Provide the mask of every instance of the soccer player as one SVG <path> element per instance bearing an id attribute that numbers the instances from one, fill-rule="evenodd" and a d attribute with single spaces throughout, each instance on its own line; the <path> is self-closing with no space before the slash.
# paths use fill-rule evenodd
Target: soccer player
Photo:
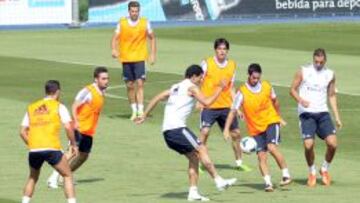
<path id="1" fill-rule="evenodd" d="M 29 203 L 34 193 L 35 186 L 38 180 L 40 173 L 40 169 L 45 161 L 49 164 L 64 177 L 64 190 L 68 203 L 76 203 L 75 192 L 71 170 L 66 159 L 61 150 L 60 129 L 62 123 L 64 126 L 70 143 L 70 147 L 75 155 L 78 153 L 78 148 L 75 141 L 70 115 L 66 107 L 59 102 L 60 94 L 60 83 L 55 80 L 48 80 L 45 85 L 45 89 L 46 97 L 33 103 L 28 106 L 27 111 L 22 121 L 20 133 L 21 137 L 30 150 L 28 158 L 30 169 L 30 174 L 24 189 L 22 203 Z"/>
<path id="2" fill-rule="evenodd" d="M 262 70 L 260 64 L 251 64 L 248 68 L 248 79 L 246 83 L 240 86 L 239 90 L 236 95 L 236 97 L 226 123 L 224 133 L 224 137 L 227 141 L 230 136 L 230 128 L 237 111 L 241 109 L 246 123 L 249 135 L 253 137 L 258 145 L 256 150 L 259 162 L 259 169 L 265 181 L 265 191 L 270 192 L 274 190 L 269 171 L 269 167 L 267 161 L 267 151 L 273 156 L 282 172 L 282 179 L 280 183 L 281 187 L 291 183 L 291 179 L 287 165 L 283 156 L 278 147 L 280 140 L 280 126 L 286 125 L 286 122 L 281 118 L 279 101 L 278 100 L 274 90 L 269 82 L 261 80 Z"/>
<path id="3" fill-rule="evenodd" d="M 104 104 L 104 92 L 108 85 L 109 80 L 108 71 L 105 67 L 97 67 L 94 71 L 93 78 L 94 76 L 94 83 L 88 85 L 84 88 L 78 93 L 72 106 L 72 112 L 74 120 L 75 135 L 77 144 L 79 148 L 79 155 L 74 157 L 69 155 L 67 156 L 69 160 L 71 171 L 76 171 L 88 158 L 92 148 L 93 143 L 93 139 L 97 126 L 99 117 Z M 57 188 L 59 175 L 55 170 L 48 180 L 48 186 L 51 188 Z"/>
<path id="4" fill-rule="evenodd" d="M 337 127 L 341 128 L 342 124 L 338 110 L 337 104 L 335 80 L 335 76 L 334 72 L 326 67 L 326 53 L 324 49 L 319 48 L 314 51 L 313 56 L 313 63 L 301 67 L 301 68 L 296 74 L 291 86 L 290 94 L 291 94 L 298 104 L 298 110 L 302 137 L 305 150 L 305 156 L 309 169 L 309 174 L 307 183 L 309 187 L 314 187 L 316 184 L 316 175 L 314 146 L 315 134 L 317 134 L 320 139 L 324 140 L 327 146 L 327 150 L 324 161 L 321 167 L 320 172 L 323 184 L 327 186 L 331 185 L 331 179 L 328 171 L 335 154 L 337 146 L 336 130 L 333 124 L 327 105 L 327 97 L 334 114 Z"/>
<path id="5" fill-rule="evenodd" d="M 221 93 L 226 84 L 223 81 L 219 82 L 215 88 L 214 94 L 206 98 L 200 91 L 198 87 L 203 76 L 203 72 L 201 67 L 197 65 L 191 65 L 186 71 L 184 80 L 179 83 L 175 84 L 168 90 L 164 91 L 152 99 L 146 109 L 145 113 L 137 121 L 137 123 L 142 123 L 161 100 L 167 100 L 165 108 L 163 124 L 163 134 L 168 147 L 183 155 L 185 155 L 189 161 L 189 166 L 188 170 L 190 186 L 188 196 L 188 201 L 208 201 L 209 199 L 201 195 L 200 194 L 197 188 L 198 179 L 199 161 L 203 164 L 215 182 L 217 189 L 221 191 L 232 185 L 236 182 L 236 179 L 224 179 L 218 175 L 213 163 L 211 161 L 206 146 L 202 144 L 191 130 L 186 127 L 186 119 L 190 116 L 194 104 L 194 100 L 196 100 L 205 106 L 211 105 Z"/>
<path id="6" fill-rule="evenodd" d="M 144 106 L 144 83 L 146 78 L 145 61 L 148 60 L 152 66 L 155 62 L 156 56 L 156 44 L 155 35 L 152 29 L 149 21 L 145 18 L 139 16 L 140 8 L 140 4 L 136 1 L 130 1 L 128 4 L 128 8 L 129 16 L 121 18 L 112 39 L 112 56 L 119 59 L 123 67 L 123 78 L 126 84 L 128 98 L 132 111 L 131 120 L 134 120 L 137 116 L 141 116 L 143 114 Z M 148 57 L 147 37 L 150 41 L 150 47 L 151 51 L 149 59 Z"/>
<path id="7" fill-rule="evenodd" d="M 220 80 L 226 80 L 229 82 L 214 103 L 206 107 L 202 108 L 200 120 L 200 141 L 205 145 L 206 145 L 212 125 L 217 122 L 222 131 L 224 129 L 225 123 L 232 104 L 234 93 L 235 72 L 237 67 L 235 62 L 227 57 L 230 46 L 229 42 L 225 38 L 220 38 L 215 40 L 214 44 L 215 56 L 208 58 L 201 63 L 204 73 L 204 77 L 201 86 L 201 92 L 206 96 L 213 95 Z M 249 171 L 251 170 L 247 165 L 243 164 L 240 144 L 241 137 L 237 119 L 235 118 L 230 128 L 232 140 L 232 146 L 235 156 L 235 165 L 238 170 Z"/>

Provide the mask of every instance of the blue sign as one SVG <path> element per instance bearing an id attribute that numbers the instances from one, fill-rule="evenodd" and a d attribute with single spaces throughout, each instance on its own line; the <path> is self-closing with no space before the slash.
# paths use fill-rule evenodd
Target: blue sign
<path id="1" fill-rule="evenodd" d="M 28 0 L 28 3 L 29 7 L 63 7 L 65 4 L 65 0 Z"/>

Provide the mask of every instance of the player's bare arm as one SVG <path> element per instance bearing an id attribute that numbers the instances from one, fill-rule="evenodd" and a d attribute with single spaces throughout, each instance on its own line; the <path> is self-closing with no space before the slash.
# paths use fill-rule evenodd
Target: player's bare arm
<path id="1" fill-rule="evenodd" d="M 156 60 L 156 55 L 157 51 L 156 40 L 154 32 L 150 32 L 152 33 L 148 34 L 148 37 L 150 41 L 150 46 L 151 52 L 150 56 L 149 61 L 151 65 L 155 64 Z"/>
<path id="2" fill-rule="evenodd" d="M 28 134 L 29 128 L 25 126 L 21 126 L 20 132 L 20 136 L 26 145 L 28 145 Z"/>
<path id="3" fill-rule="evenodd" d="M 149 103 L 143 115 L 137 119 L 135 121 L 136 124 L 140 124 L 144 122 L 145 120 L 160 101 L 162 101 L 166 99 L 170 96 L 170 90 L 165 90 L 153 98 Z"/>
<path id="4" fill-rule="evenodd" d="M 111 41 L 112 55 L 113 58 L 118 58 L 119 54 L 118 49 L 118 43 L 119 33 L 115 33 L 113 36 Z"/>
<path id="5" fill-rule="evenodd" d="M 302 76 L 302 71 L 300 70 L 299 69 L 295 75 L 294 79 L 292 83 L 290 91 L 290 95 L 295 99 L 297 103 L 301 104 L 302 106 L 306 108 L 309 107 L 309 102 L 301 98 L 298 92 L 299 86 L 300 86 L 303 79 Z"/>
<path id="6" fill-rule="evenodd" d="M 335 118 L 336 125 L 338 129 L 341 129 L 342 127 L 342 122 L 340 118 L 340 114 L 339 114 L 337 102 L 336 89 L 335 80 L 336 82 L 335 75 L 333 79 L 330 83 L 328 87 L 328 92 L 329 102 L 334 114 Z"/>

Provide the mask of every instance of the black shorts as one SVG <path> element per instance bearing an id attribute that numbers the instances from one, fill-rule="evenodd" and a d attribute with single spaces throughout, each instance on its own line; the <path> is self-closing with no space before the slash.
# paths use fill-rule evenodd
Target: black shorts
<path id="1" fill-rule="evenodd" d="M 124 81 L 135 81 L 139 79 L 143 79 L 144 80 L 146 79 L 146 75 L 145 62 L 143 61 L 139 62 L 135 62 L 123 63 L 123 77 Z"/>
<path id="2" fill-rule="evenodd" d="M 206 127 L 211 128 L 214 123 L 215 123 L 216 121 L 223 132 L 226 123 L 227 117 L 230 111 L 232 111 L 228 108 L 225 108 L 223 109 L 203 109 L 201 113 L 200 120 L 200 127 L 201 129 Z M 230 129 L 231 130 L 237 129 L 239 128 L 238 124 L 238 120 L 236 116 L 235 118 L 231 124 Z"/>
<path id="3" fill-rule="evenodd" d="M 79 131 L 75 130 L 75 133 L 74 131 L 76 142 L 80 152 L 86 153 L 90 153 L 92 148 L 93 142 L 93 138 L 91 136 L 83 134 L 82 135 Z"/>
<path id="4" fill-rule="evenodd" d="M 257 147 L 256 152 L 265 151 L 267 151 L 267 145 L 269 144 L 273 144 L 278 145 L 280 142 L 281 141 L 280 136 L 280 124 L 277 123 L 269 125 L 265 132 L 262 133 L 256 136 L 254 136 L 254 138 L 257 144 Z"/>
<path id="5" fill-rule="evenodd" d="M 300 118 L 300 122 L 301 134 L 303 139 L 313 139 L 315 138 L 315 134 L 317 134 L 320 139 L 324 139 L 330 135 L 334 135 L 336 134 L 336 130 L 333 123 L 330 115 L 328 112 L 314 113 L 309 113 L 305 112 L 307 113 L 303 113 L 298 117 Z"/>
<path id="6" fill-rule="evenodd" d="M 61 161 L 63 154 L 61 151 L 51 150 L 47 150 L 45 151 L 33 152 L 29 152 L 28 159 L 29 164 L 31 168 L 38 170 L 40 169 L 45 161 L 52 166 L 54 166 L 58 164 Z"/>
<path id="7" fill-rule="evenodd" d="M 194 133 L 184 126 L 183 128 L 179 128 L 165 131 L 163 133 L 165 141 L 168 147 L 181 154 L 186 154 L 192 152 L 196 149 L 201 145 L 201 143 Z"/>

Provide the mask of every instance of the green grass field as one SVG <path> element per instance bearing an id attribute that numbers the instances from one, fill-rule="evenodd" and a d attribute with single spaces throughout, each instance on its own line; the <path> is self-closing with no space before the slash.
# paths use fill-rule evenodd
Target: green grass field
<path id="1" fill-rule="evenodd" d="M 250 202 L 254 203 L 267 202 L 302 202 L 357 202 L 360 197 L 360 153 L 358 149 L 360 142 L 359 112 L 360 94 L 359 82 L 360 46 L 358 39 L 360 32 L 360 24 L 298 24 L 252 25 L 228 27 L 178 28 L 166 29 L 156 29 L 159 51 L 157 64 L 149 68 L 149 72 L 145 95 L 147 100 L 176 81 L 181 80 L 184 68 L 191 63 L 198 63 L 205 57 L 212 55 L 212 41 L 217 37 L 226 37 L 232 42 L 230 55 L 239 62 L 238 81 L 244 81 L 247 65 L 252 62 L 262 63 L 265 78 L 276 84 L 275 89 L 281 101 L 283 114 L 289 125 L 282 130 L 282 147 L 294 180 L 294 184 L 270 194 L 263 192 L 263 181 L 257 169 L 256 155 L 245 155 L 244 160 L 256 170 L 246 173 L 233 170 L 233 155 L 229 144 L 223 141 L 220 131 L 214 127 L 209 143 L 210 153 L 221 175 L 225 177 L 235 177 L 239 179 L 235 187 L 221 193 L 217 192 L 208 175 L 201 175 L 200 190 L 215 202 Z M 110 68 L 111 86 L 104 111 L 101 118 L 92 154 L 89 160 L 75 175 L 78 182 L 76 189 L 79 202 L 87 203 L 144 202 L 185 202 L 187 190 L 187 161 L 176 153 L 167 149 L 161 134 L 162 106 L 156 109 L 151 119 L 143 125 L 136 126 L 128 120 L 130 113 L 121 77 L 121 66 L 110 57 L 109 45 L 113 29 L 83 29 L 75 30 L 0 31 L 0 97 L 1 113 L 0 128 L 2 133 L 0 140 L 0 203 L 14 203 L 20 201 L 22 188 L 28 174 L 27 151 L 18 134 L 19 126 L 27 104 L 43 96 L 43 83 L 49 79 L 57 79 L 61 81 L 63 90 L 62 101 L 69 107 L 77 91 L 90 82 L 94 65 L 105 65 Z M 328 189 L 320 185 L 312 189 L 305 187 L 307 172 L 298 127 L 295 104 L 290 97 L 288 87 L 295 72 L 301 64 L 311 62 L 312 49 L 323 46 L 329 53 L 329 66 L 336 71 L 339 91 L 339 101 L 344 127 L 339 133 L 339 150 L 331 169 L 334 182 Z M 50 173 L 50 166 L 44 165 L 33 202 L 38 203 L 48 202 L 53 203 L 65 202 L 62 191 L 47 189 L 46 179 Z M 324 144 L 317 139 L 317 166 L 323 162 Z M 271 168 L 274 183 L 279 183 L 281 174 L 272 159 Z M 188 123 L 194 131 L 198 133 L 198 112 L 195 112 Z M 241 124 L 242 132 L 245 126 Z"/>

